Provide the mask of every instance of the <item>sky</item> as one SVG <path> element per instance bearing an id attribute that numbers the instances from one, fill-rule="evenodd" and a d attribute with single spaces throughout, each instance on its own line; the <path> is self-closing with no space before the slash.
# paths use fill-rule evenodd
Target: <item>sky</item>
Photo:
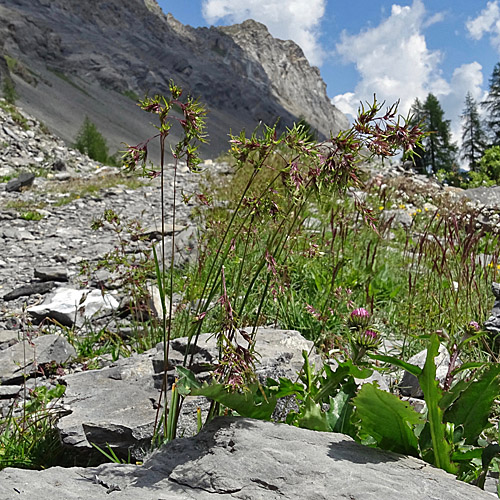
<path id="1" fill-rule="evenodd" d="M 411 0 L 407 1 L 341 0 L 157 0 L 164 12 L 173 14 L 176 19 L 193 27 L 235 24 L 250 18 L 264 23 L 275 38 L 294 40 L 303 50 L 310 63 L 319 67 L 332 102 L 352 118 L 362 101 L 373 101 L 373 95 L 389 104 L 399 100 L 401 114 L 406 115 L 416 97 L 422 100 L 431 92 L 439 99 L 445 112 L 445 118 L 451 120 L 454 139 L 460 142 L 461 130 L 461 119 L 466 93 L 470 92 L 478 103 L 486 97 L 489 81 L 495 64 L 500 61 L 500 0 Z"/>

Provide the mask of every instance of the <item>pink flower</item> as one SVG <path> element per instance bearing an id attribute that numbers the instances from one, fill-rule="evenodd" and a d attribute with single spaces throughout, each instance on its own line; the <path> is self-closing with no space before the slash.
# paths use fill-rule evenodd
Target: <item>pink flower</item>
<path id="1" fill-rule="evenodd" d="M 470 321 L 468 325 L 469 329 L 475 331 L 473 332 L 478 332 L 480 331 L 480 327 L 478 323 L 475 321 Z"/>
<path id="2" fill-rule="evenodd" d="M 368 327 L 370 320 L 371 314 L 364 308 L 357 308 L 352 311 L 349 318 L 348 323 L 350 328 L 358 328 L 363 329 Z"/>
<path id="3" fill-rule="evenodd" d="M 380 334 L 376 331 L 372 329 L 366 329 L 365 331 L 361 332 L 355 337 L 355 341 L 358 347 L 358 348 L 362 348 L 366 350 L 372 350 L 376 348 L 380 344 L 381 340 Z"/>

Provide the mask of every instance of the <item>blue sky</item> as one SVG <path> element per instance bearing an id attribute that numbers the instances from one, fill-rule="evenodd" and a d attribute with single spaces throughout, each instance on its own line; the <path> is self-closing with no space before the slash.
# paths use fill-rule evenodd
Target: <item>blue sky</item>
<path id="1" fill-rule="evenodd" d="M 275 37 L 294 40 L 300 45 L 311 63 L 319 67 L 326 83 L 328 95 L 342 111 L 353 114 L 361 100 L 370 100 L 375 92 L 378 99 L 391 103 L 400 98 L 402 112 L 406 113 L 416 97 L 424 99 L 430 91 L 437 96 L 443 106 L 447 118 L 451 120 L 456 140 L 460 134 L 460 117 L 466 92 L 470 91 L 478 102 L 484 98 L 494 65 L 500 60 L 500 0 L 432 0 L 388 1 L 358 0 L 354 1 L 328 0 L 157 0 L 164 12 L 170 12 L 181 22 L 195 27 L 203 26 L 233 24 L 251 18 L 264 23 Z"/>

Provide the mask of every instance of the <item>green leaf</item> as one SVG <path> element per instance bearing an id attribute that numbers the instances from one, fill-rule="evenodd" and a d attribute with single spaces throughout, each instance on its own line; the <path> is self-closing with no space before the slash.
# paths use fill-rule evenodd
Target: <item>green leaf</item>
<path id="1" fill-rule="evenodd" d="M 329 426 L 331 431 L 347 434 L 355 438 L 355 428 L 351 421 L 351 416 L 354 411 L 354 407 L 351 402 L 356 393 L 357 385 L 354 381 L 351 383 L 344 384 L 335 397 L 329 397 L 329 404 L 330 407 L 326 414 Z"/>
<path id="2" fill-rule="evenodd" d="M 439 351 L 440 342 L 437 334 L 432 334 L 428 344 L 426 361 L 422 373 L 418 376 L 419 384 L 422 389 L 427 406 L 429 426 L 432 442 L 432 447 L 434 459 L 434 465 L 448 472 L 453 473 L 457 472 L 457 467 L 451 462 L 452 446 L 446 439 L 446 425 L 443 421 L 443 411 L 439 406 L 442 394 L 436 379 L 436 371 L 435 358 Z"/>
<path id="3" fill-rule="evenodd" d="M 445 392 L 439 402 L 439 407 L 445 412 L 455 401 L 460 395 L 472 382 L 472 380 L 466 381 L 468 380 L 459 380 L 455 385 Z"/>
<path id="4" fill-rule="evenodd" d="M 480 368 L 484 366 L 484 362 L 468 362 L 470 363 L 465 363 L 459 366 L 452 371 L 452 377 L 456 376 L 459 373 L 466 370 L 471 370 L 476 368 Z"/>
<path id="5" fill-rule="evenodd" d="M 377 355 L 368 353 L 367 355 L 372 359 L 382 361 L 399 367 L 418 377 L 422 373 L 422 369 L 415 365 L 405 362 L 398 358 L 392 356 L 382 355 Z"/>
<path id="6" fill-rule="evenodd" d="M 352 359 L 347 359 L 343 362 L 339 362 L 339 367 L 347 367 L 349 370 L 349 375 L 357 379 L 365 379 L 370 377 L 373 373 L 373 368 L 363 368 L 359 366 L 353 364 Z"/>
<path id="7" fill-rule="evenodd" d="M 475 444 L 479 436 L 484 429 L 489 426 L 488 418 L 491 412 L 492 406 L 495 399 L 500 393 L 500 364 L 489 364 L 485 370 L 479 372 L 476 376 L 476 380 L 472 383 L 461 393 L 459 397 L 448 410 L 445 415 L 445 419 L 458 425 L 462 425 L 464 430 L 463 436 L 465 439 L 466 444 Z"/>
<path id="8" fill-rule="evenodd" d="M 191 394 L 192 389 L 199 389 L 201 386 L 200 382 L 197 380 L 196 376 L 193 372 L 186 368 L 181 366 L 177 366 L 176 370 L 179 375 L 177 383 L 177 389 L 180 395 L 187 396 Z"/>
<path id="9" fill-rule="evenodd" d="M 270 391 L 265 391 L 266 388 L 257 383 L 252 384 L 248 386 L 242 391 L 230 391 L 222 384 L 212 382 L 210 385 L 206 383 L 200 387 L 191 389 L 191 395 L 202 395 L 227 407 L 234 410 L 240 415 L 246 417 L 265 420 L 269 420 L 275 408 L 277 400 L 275 394 L 271 394 Z"/>
<path id="10" fill-rule="evenodd" d="M 315 402 L 312 398 L 308 396 L 305 401 L 304 405 L 296 420 L 296 422 L 299 427 L 318 431 L 330 431 L 330 427 L 328 421 L 326 413 L 321 410 L 321 405 Z"/>
<path id="11" fill-rule="evenodd" d="M 422 416 L 407 403 L 402 401 L 395 395 L 378 389 L 374 384 L 364 384 L 353 401 L 356 407 L 355 416 L 358 420 L 356 424 L 363 435 L 369 435 L 373 437 L 380 448 L 418 457 L 418 442 L 413 428 L 422 422 Z"/>
<path id="12" fill-rule="evenodd" d="M 287 378 L 281 377 L 280 378 L 278 383 L 272 379 L 268 378 L 266 382 L 266 387 L 271 390 L 275 391 L 273 395 L 277 398 L 288 397 L 286 396 L 296 395 L 303 400 L 305 393 L 305 389 L 303 384 L 297 382 L 293 382 Z"/>
<path id="13" fill-rule="evenodd" d="M 314 395 L 314 402 L 325 402 L 327 398 L 337 391 L 343 380 L 348 376 L 349 370 L 348 366 L 338 366 L 336 370 L 334 371 L 327 365 L 324 366 L 325 377 L 321 376 L 319 377 L 320 387 L 319 391 Z"/>

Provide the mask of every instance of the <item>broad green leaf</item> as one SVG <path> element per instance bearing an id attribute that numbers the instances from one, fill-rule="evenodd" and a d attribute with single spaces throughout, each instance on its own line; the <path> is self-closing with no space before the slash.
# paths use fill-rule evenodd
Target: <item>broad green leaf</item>
<path id="1" fill-rule="evenodd" d="M 436 377 L 436 371 L 435 358 L 439 351 L 440 342 L 437 334 L 432 334 L 427 347 L 427 355 L 424 367 L 421 374 L 418 377 L 419 383 L 424 395 L 428 411 L 427 415 L 432 442 L 432 447 L 434 459 L 434 465 L 448 472 L 453 473 L 457 472 L 457 467 L 451 462 L 452 446 L 446 439 L 446 425 L 443 421 L 443 410 L 438 406 L 442 396 Z"/>
<path id="2" fill-rule="evenodd" d="M 484 366 L 484 362 L 468 362 L 470 363 L 465 363 L 459 366 L 452 371 L 452 375 L 453 377 L 457 375 L 459 373 L 466 370 L 472 370 L 470 369 L 480 368 Z"/>
<path id="3" fill-rule="evenodd" d="M 330 431 L 330 427 L 327 418 L 326 413 L 321 410 L 321 405 L 316 403 L 309 395 L 305 400 L 303 408 L 295 421 L 299 427 L 319 431 Z"/>
<path id="4" fill-rule="evenodd" d="M 305 391 L 304 385 L 298 382 L 292 382 L 289 378 L 280 377 L 279 382 L 277 382 L 271 378 L 267 378 L 266 383 L 266 388 L 273 391 L 274 396 L 277 398 L 288 397 L 286 396 L 296 395 L 300 398 L 303 399 Z"/>
<path id="5" fill-rule="evenodd" d="M 356 393 L 357 385 L 354 381 L 346 384 L 345 383 L 335 397 L 329 397 L 329 409 L 326 413 L 331 432 L 332 431 L 347 434 L 355 438 L 356 430 L 350 419 L 355 407 L 351 403 L 352 399 Z"/>
<path id="6" fill-rule="evenodd" d="M 324 370 L 325 376 L 319 376 L 318 379 L 320 386 L 319 391 L 314 394 L 314 402 L 326 402 L 328 397 L 334 394 L 338 389 L 342 382 L 348 375 L 349 371 L 349 367 L 345 366 L 338 366 L 334 372 L 328 365 L 324 365 Z"/>
<path id="7" fill-rule="evenodd" d="M 193 372 L 186 368 L 181 366 L 177 366 L 176 370 L 179 375 L 177 383 L 177 389 L 179 393 L 183 396 L 187 396 L 191 394 L 191 389 L 197 389 L 201 387 L 200 383 Z"/>
<path id="8" fill-rule="evenodd" d="M 365 379 L 370 377 L 373 373 L 373 368 L 364 368 L 354 365 L 351 359 L 347 359 L 343 362 L 338 363 L 340 367 L 347 367 L 349 370 L 349 374 L 353 377 L 357 379 Z"/>
<path id="9" fill-rule="evenodd" d="M 380 448 L 414 456 L 419 456 L 417 438 L 414 432 L 414 427 L 422 423 L 422 416 L 407 403 L 402 401 L 395 395 L 381 390 L 372 384 L 364 384 L 353 401 L 356 407 L 355 415 L 358 420 L 356 424 L 363 434 L 367 434 L 373 437 Z"/>
<path id="10" fill-rule="evenodd" d="M 240 415 L 246 417 L 265 420 L 269 420 L 275 408 L 277 400 L 275 395 L 269 392 L 265 394 L 265 388 L 256 383 L 249 386 L 243 391 L 230 391 L 222 384 L 212 382 L 210 385 L 206 383 L 200 387 L 191 389 L 191 395 L 202 395 L 227 407 L 234 410 Z"/>
<path id="11" fill-rule="evenodd" d="M 484 448 L 474 448 L 469 450 L 461 451 L 455 451 L 452 455 L 452 460 L 455 461 L 468 461 L 472 459 L 478 458 L 481 459 L 483 455 Z"/>
<path id="12" fill-rule="evenodd" d="M 468 380 L 461 380 L 443 394 L 439 402 L 439 406 L 444 412 L 448 409 L 460 395 L 472 382 L 472 380 L 466 381 Z"/>
<path id="13" fill-rule="evenodd" d="M 367 355 L 372 359 L 382 361 L 399 367 L 418 377 L 422 373 L 422 369 L 415 365 L 405 362 L 398 358 L 391 356 L 381 355 L 377 355 L 368 353 Z"/>
<path id="14" fill-rule="evenodd" d="M 500 393 L 500 364 L 489 364 L 485 370 L 478 373 L 475 381 L 470 384 L 448 410 L 445 415 L 446 420 L 457 425 L 462 425 L 464 430 L 463 436 L 468 444 L 475 444 L 479 436 L 484 429 L 489 426 L 488 420 L 494 400 Z"/>

